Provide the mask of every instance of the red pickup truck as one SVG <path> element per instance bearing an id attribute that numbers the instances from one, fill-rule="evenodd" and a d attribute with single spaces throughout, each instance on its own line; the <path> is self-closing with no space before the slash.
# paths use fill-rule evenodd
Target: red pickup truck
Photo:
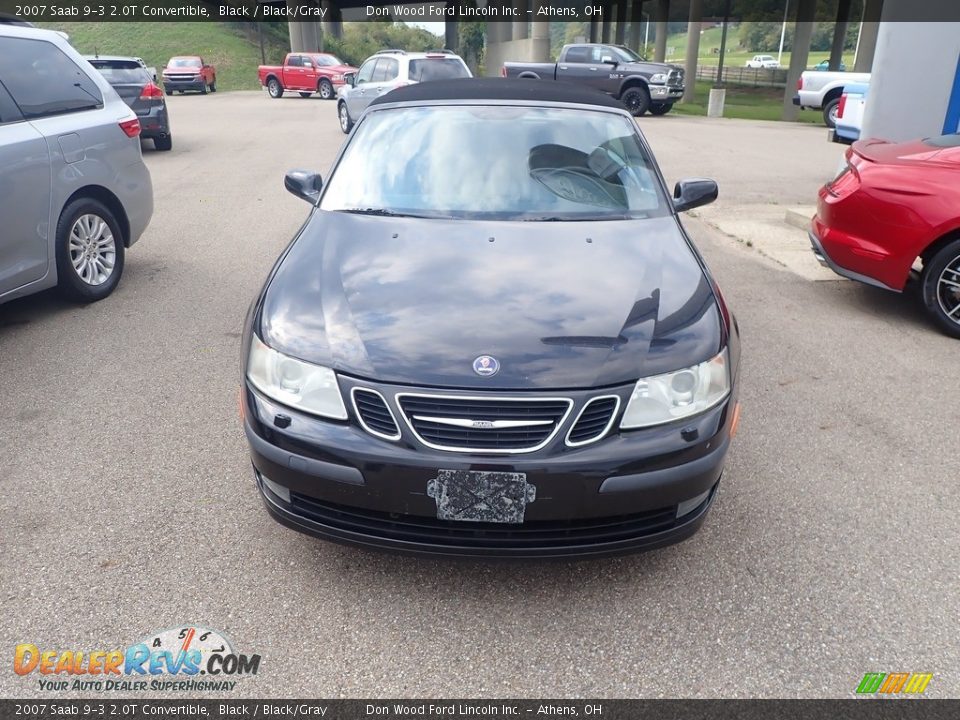
<path id="1" fill-rule="evenodd" d="M 164 89 L 168 95 L 175 91 L 182 93 L 187 90 L 199 91 L 202 95 L 208 92 L 216 92 L 216 69 L 198 56 L 175 56 L 169 60 L 162 73 Z"/>
<path id="2" fill-rule="evenodd" d="M 322 99 L 334 99 L 338 88 L 345 84 L 344 74 L 358 71 L 355 67 L 345 64 L 336 56 L 326 53 L 288 53 L 282 66 L 259 66 L 258 73 L 261 85 L 266 87 L 272 98 L 281 98 L 285 90 L 296 91 L 303 97 L 308 97 L 316 91 Z"/>

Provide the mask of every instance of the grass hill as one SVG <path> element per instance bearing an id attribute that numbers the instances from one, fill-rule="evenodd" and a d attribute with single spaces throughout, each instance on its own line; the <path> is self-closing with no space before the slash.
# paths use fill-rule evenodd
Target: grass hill
<path id="1" fill-rule="evenodd" d="M 260 48 L 256 33 L 248 35 L 243 29 L 217 22 L 182 22 L 172 23 L 150 22 L 44 22 L 37 25 L 67 32 L 74 47 L 83 54 L 126 55 L 143 57 L 148 66 L 155 66 L 159 73 L 171 56 L 183 54 L 202 56 L 217 68 L 217 85 L 219 90 L 238 90 L 259 89 L 257 67 L 262 63 Z M 266 62 L 270 64 L 281 62 L 289 47 L 273 34 L 264 33 Z"/>

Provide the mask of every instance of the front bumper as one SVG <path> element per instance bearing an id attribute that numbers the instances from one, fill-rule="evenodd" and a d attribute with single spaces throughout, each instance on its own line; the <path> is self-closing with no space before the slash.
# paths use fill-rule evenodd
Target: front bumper
<path id="1" fill-rule="evenodd" d="M 522 455 L 478 455 L 432 450 L 404 437 L 398 443 L 374 438 L 359 427 L 353 418 L 343 423 L 322 421 L 275 404 L 248 385 L 243 393 L 246 432 L 258 487 L 268 510 L 278 521 L 294 529 L 334 541 L 392 551 L 465 557 L 490 556 L 519 558 L 596 556 L 641 551 L 679 542 L 696 532 L 713 502 L 727 453 L 735 399 L 733 395 L 718 407 L 682 423 L 619 434 L 583 447 L 566 448 L 561 439 L 536 452 Z M 436 501 L 428 495 L 427 482 L 437 477 L 438 469 L 524 473 L 537 492 L 520 524 L 439 521 Z M 291 419 L 283 429 L 273 424 L 278 413 Z"/>
<path id="2" fill-rule="evenodd" d="M 202 79 L 186 81 L 173 79 L 165 77 L 163 79 L 164 92 L 168 94 L 173 91 L 202 91 L 206 85 L 205 81 Z"/>
<path id="3" fill-rule="evenodd" d="M 684 86 L 663 86 L 649 85 L 650 99 L 656 102 L 670 102 L 678 100 L 682 98 L 684 90 Z"/>

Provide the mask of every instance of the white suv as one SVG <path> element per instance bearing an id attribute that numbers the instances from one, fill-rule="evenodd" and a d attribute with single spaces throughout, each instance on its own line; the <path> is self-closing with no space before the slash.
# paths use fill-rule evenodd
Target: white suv
<path id="1" fill-rule="evenodd" d="M 381 50 L 366 60 L 356 73 L 348 73 L 344 76 L 346 83 L 338 92 L 338 116 L 343 133 L 349 133 L 354 123 L 373 100 L 396 87 L 429 81 L 472 77 L 470 70 L 459 56 L 448 50 L 421 52 L 408 52 L 401 50 Z"/>

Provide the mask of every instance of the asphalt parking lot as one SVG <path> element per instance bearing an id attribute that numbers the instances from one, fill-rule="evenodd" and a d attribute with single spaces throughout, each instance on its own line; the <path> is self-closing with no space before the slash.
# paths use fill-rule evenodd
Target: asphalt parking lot
<path id="1" fill-rule="evenodd" d="M 332 103 L 291 97 L 276 102 L 257 92 L 169 98 L 175 145 L 171 153 L 144 152 L 154 180 L 156 208 L 152 225 L 128 255 L 123 281 L 111 298 L 90 307 L 72 306 L 48 293 L 0 305 L 0 465 L 3 469 L 0 645 L 9 654 L 18 642 L 65 650 L 124 647 L 157 630 L 193 622 L 224 631 L 241 651 L 262 655 L 259 675 L 243 679 L 231 695 L 238 697 L 757 697 L 850 697 L 865 672 L 933 672 L 928 696 L 960 696 L 958 479 L 960 402 L 956 342 L 938 333 L 919 309 L 919 301 L 841 280 L 814 283 L 792 274 L 692 217 L 685 223 L 717 276 L 743 332 L 742 424 L 730 454 L 717 504 L 699 534 L 681 545 L 633 557 L 572 563 L 470 563 L 395 557 L 331 545 L 290 531 L 269 519 L 255 491 L 237 409 L 241 328 L 247 305 L 309 209 L 282 188 L 283 172 L 294 167 L 327 171 L 342 140 Z M 715 175 L 721 184 L 721 206 L 807 202 L 838 153 L 825 142 L 822 128 L 667 116 L 641 119 L 669 182 L 683 175 Z M 18 678 L 7 663 L 0 671 L 0 693 L 5 697 L 43 696 L 35 676 Z"/>

